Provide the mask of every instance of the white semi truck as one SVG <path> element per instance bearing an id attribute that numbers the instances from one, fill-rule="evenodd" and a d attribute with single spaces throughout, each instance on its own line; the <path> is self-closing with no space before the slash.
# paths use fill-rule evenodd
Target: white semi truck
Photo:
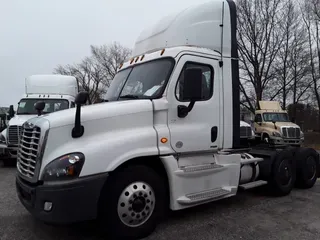
<path id="1" fill-rule="evenodd" d="M 231 0 L 216 0 L 189 8 L 175 15 L 166 17 L 153 27 L 142 32 L 135 45 L 132 59 L 121 65 L 107 93 L 107 102 L 83 107 L 89 96 L 83 91 L 76 96 L 76 108 L 41 116 L 28 120 L 23 126 L 17 169 L 16 185 L 19 199 L 32 215 L 46 223 L 66 224 L 79 221 L 97 219 L 103 231 L 117 239 L 123 237 L 134 239 L 145 237 L 151 233 L 167 209 L 178 210 L 236 195 L 239 189 L 247 189 L 265 185 L 277 195 L 288 195 L 295 185 L 308 189 L 313 186 L 318 176 L 319 160 L 317 152 L 313 149 L 297 148 L 273 149 L 259 147 L 251 148 L 240 148 L 240 110 L 238 57 L 236 33 L 236 4 Z M 30 152 L 24 152 L 25 147 L 29 148 Z"/>
<path id="2" fill-rule="evenodd" d="M 42 113 L 49 113 L 74 107 L 75 105 L 74 101 L 78 91 L 78 83 L 75 77 L 71 76 L 59 75 L 52 74 L 54 75 L 34 75 L 30 76 L 25 79 L 25 93 L 19 101 L 16 112 L 13 111 L 13 106 L 10 106 L 10 109 L 8 113 L 10 119 L 7 125 L 8 127 L 1 134 L 0 139 L 5 139 L 7 147 L 6 150 L 8 153 L 9 157 L 4 160 L 5 164 L 8 164 L 17 158 L 17 152 L 19 144 L 19 139 L 22 132 L 22 126 L 24 122 L 38 115 L 37 111 L 34 107 L 35 103 L 41 101 L 45 103 L 45 107 Z"/>

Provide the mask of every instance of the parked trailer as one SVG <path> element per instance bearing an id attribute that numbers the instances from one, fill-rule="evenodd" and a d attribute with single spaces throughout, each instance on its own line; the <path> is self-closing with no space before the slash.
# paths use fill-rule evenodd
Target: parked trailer
<path id="1" fill-rule="evenodd" d="M 276 148 L 240 148 L 240 110 L 238 57 L 236 33 L 236 4 L 230 0 L 217 0 L 195 6 L 161 20 L 150 29 L 144 30 L 136 42 L 132 59 L 121 65 L 108 90 L 106 102 L 82 107 L 89 95 L 84 92 L 79 93 L 75 100 L 77 107 L 28 120 L 23 127 L 19 152 L 28 144 L 35 149 L 34 153 L 19 157 L 16 183 L 19 199 L 32 215 L 47 223 L 69 223 L 97 218 L 102 231 L 117 238 L 125 237 L 131 239 L 141 238 L 151 234 L 167 208 L 178 210 L 236 195 L 239 188 L 246 189 L 266 185 L 278 195 L 288 195 L 295 185 L 306 188 L 313 187 L 319 166 L 319 157 L 314 149 Z M 33 137 L 40 145 L 29 141 L 29 136 Z"/>

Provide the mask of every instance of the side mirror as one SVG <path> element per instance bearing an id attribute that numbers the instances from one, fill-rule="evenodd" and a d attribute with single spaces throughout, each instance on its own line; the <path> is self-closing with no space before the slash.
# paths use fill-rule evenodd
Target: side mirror
<path id="1" fill-rule="evenodd" d="M 10 104 L 8 113 L 9 115 L 10 120 L 14 115 L 15 114 L 13 105 L 11 105 Z"/>
<path id="2" fill-rule="evenodd" d="M 34 106 L 37 111 L 39 117 L 41 115 L 43 110 L 44 110 L 45 106 L 45 102 L 41 101 L 37 101 L 39 102 L 36 102 Z"/>
<path id="3" fill-rule="evenodd" d="M 183 91 L 183 96 L 182 100 L 185 101 L 194 101 L 201 100 L 202 96 L 202 69 L 198 68 L 189 68 L 184 71 Z"/>
<path id="4" fill-rule="evenodd" d="M 203 75 L 202 73 L 202 69 L 198 68 L 189 68 L 184 71 L 184 77 L 182 85 L 182 101 L 190 101 L 188 107 L 181 105 L 178 106 L 178 117 L 183 118 L 187 116 L 188 114 L 192 109 L 196 101 L 197 101 L 201 100 L 202 96 L 202 79 Z"/>
<path id="5" fill-rule="evenodd" d="M 89 96 L 88 92 L 79 92 L 76 97 L 75 100 L 75 104 L 78 105 L 85 105 L 85 104 L 88 100 Z"/>
<path id="6" fill-rule="evenodd" d="M 75 100 L 76 107 L 75 122 L 74 128 L 72 130 L 71 134 L 73 138 L 77 138 L 81 137 L 84 133 L 84 128 L 81 124 L 81 105 L 85 105 L 89 98 L 89 96 L 88 92 L 79 92 L 76 97 Z"/>

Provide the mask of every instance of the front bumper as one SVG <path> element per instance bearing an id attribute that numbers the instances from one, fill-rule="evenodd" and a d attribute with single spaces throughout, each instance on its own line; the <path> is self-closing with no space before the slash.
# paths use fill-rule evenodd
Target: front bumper
<path id="1" fill-rule="evenodd" d="M 10 158 L 15 158 L 16 160 L 18 151 L 18 146 L 13 145 L 9 145 L 6 150 L 7 151 Z"/>
<path id="2" fill-rule="evenodd" d="M 17 174 L 16 179 L 16 188 L 19 199 L 26 209 L 36 218 L 44 222 L 56 224 L 66 224 L 94 219 L 97 217 L 98 203 L 101 191 L 109 174 L 105 173 L 103 174 L 96 175 L 63 182 L 45 183 L 41 185 L 32 185 L 21 178 Z M 52 203 L 52 207 L 50 211 L 45 211 L 44 206 L 46 202 Z"/>
<path id="3" fill-rule="evenodd" d="M 1 155 L 5 154 L 7 147 L 5 143 L 0 142 L 0 155 Z"/>
<path id="4" fill-rule="evenodd" d="M 303 138 L 298 139 L 294 139 L 278 137 L 271 136 L 270 139 L 271 139 L 273 144 L 280 145 L 299 145 L 303 144 L 304 140 Z"/>

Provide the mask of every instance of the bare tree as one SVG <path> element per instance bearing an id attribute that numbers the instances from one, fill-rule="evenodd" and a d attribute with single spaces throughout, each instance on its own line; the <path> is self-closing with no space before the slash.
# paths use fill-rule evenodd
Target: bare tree
<path id="1" fill-rule="evenodd" d="M 288 97 L 291 97 L 293 104 L 294 104 L 301 100 L 307 100 L 302 97 L 308 97 L 307 93 L 310 88 L 311 84 L 309 75 L 310 71 L 309 62 L 309 55 L 307 43 L 307 35 L 305 29 L 301 23 L 301 15 L 293 0 L 288 0 L 284 2 L 283 15 L 284 13 L 283 24 L 280 26 L 280 30 L 284 36 L 284 40 L 282 43 L 274 64 L 275 76 L 276 80 L 273 85 L 268 88 L 267 90 L 270 100 L 279 100 L 282 104 L 283 108 L 286 110 Z"/>
<path id="2" fill-rule="evenodd" d="M 120 64 L 128 57 L 131 52 L 129 49 L 122 46 L 116 42 L 109 45 L 95 46 L 91 46 L 91 54 L 89 57 L 85 57 L 80 63 L 70 65 L 70 64 L 63 66 L 59 65 L 54 69 L 54 73 L 74 76 L 78 81 L 80 88 L 85 91 L 89 92 L 89 102 L 91 103 L 100 102 L 101 97 L 104 95 L 109 87 L 112 80 L 115 75 Z"/>
<path id="3" fill-rule="evenodd" d="M 119 43 L 118 42 L 114 42 L 110 45 L 95 46 L 91 45 L 91 51 L 93 58 L 97 63 L 99 65 L 104 69 L 106 76 L 107 80 L 106 83 L 107 87 L 109 87 L 112 79 L 113 79 L 115 75 L 120 64 L 124 62 L 130 55 L 131 54 L 131 50 L 130 49 L 123 46 Z"/>
<path id="4" fill-rule="evenodd" d="M 284 35 L 278 30 L 282 23 L 283 13 L 282 9 L 283 5 L 281 0 L 240 0 L 237 2 L 238 10 L 238 39 L 240 62 L 241 79 L 240 90 L 245 101 L 241 103 L 253 113 L 256 103 L 260 100 L 262 100 L 264 91 L 271 83 L 274 79 L 274 74 L 272 66 L 284 40 Z M 247 91 L 248 87 L 250 92 Z"/>
<path id="5" fill-rule="evenodd" d="M 310 56 L 311 79 L 312 79 L 313 96 L 317 104 L 318 112 L 318 125 L 319 123 L 318 129 L 320 129 L 320 104 L 319 85 L 320 63 L 320 47 L 319 24 L 320 19 L 319 16 L 319 5 L 319 1 L 311 0 L 304 0 L 301 5 L 303 21 L 307 30 L 308 44 Z"/>

